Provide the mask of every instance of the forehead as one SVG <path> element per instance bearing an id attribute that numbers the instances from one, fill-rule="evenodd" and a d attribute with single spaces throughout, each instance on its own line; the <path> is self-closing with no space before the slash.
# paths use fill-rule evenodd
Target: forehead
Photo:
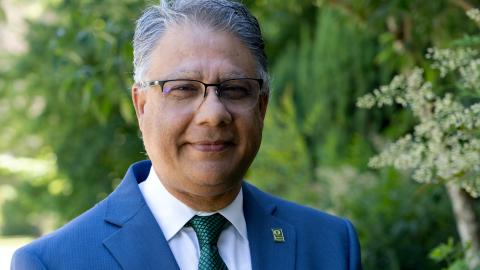
<path id="1" fill-rule="evenodd" d="M 250 51 L 239 38 L 228 32 L 219 30 L 215 30 L 209 27 L 198 25 L 184 24 L 170 27 L 157 42 L 156 46 L 151 55 L 149 67 L 146 74 L 147 79 L 170 79 L 181 76 L 188 78 L 211 80 L 239 77 L 256 77 L 256 62 Z"/>

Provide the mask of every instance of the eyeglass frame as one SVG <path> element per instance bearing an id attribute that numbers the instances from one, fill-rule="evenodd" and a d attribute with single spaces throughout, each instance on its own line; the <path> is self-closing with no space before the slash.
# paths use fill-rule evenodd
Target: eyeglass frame
<path id="1" fill-rule="evenodd" d="M 207 88 L 211 86 L 215 86 L 215 92 L 218 97 L 220 97 L 221 90 L 219 93 L 220 86 L 226 82 L 236 80 L 251 80 L 256 81 L 259 85 L 259 95 L 261 95 L 266 94 L 261 90 L 263 89 L 264 81 L 263 79 L 255 78 L 250 78 L 246 77 L 244 78 L 234 78 L 225 80 L 218 83 L 210 84 L 205 83 L 201 81 L 192 79 L 177 79 L 159 80 L 143 81 L 139 82 L 139 87 L 144 88 L 150 86 L 156 86 L 156 85 L 160 86 L 162 93 L 164 93 L 164 87 L 165 83 L 173 81 L 184 81 L 197 82 L 203 85 L 204 87 L 204 92 L 203 97 L 205 98 L 207 94 Z"/>

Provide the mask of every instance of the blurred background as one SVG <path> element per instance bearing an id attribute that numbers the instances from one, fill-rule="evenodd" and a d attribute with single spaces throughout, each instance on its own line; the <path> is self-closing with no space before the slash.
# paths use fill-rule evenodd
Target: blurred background
<path id="1" fill-rule="evenodd" d="M 439 80 L 425 56 L 428 48 L 450 46 L 453 41 L 478 31 L 477 25 L 465 16 L 465 11 L 480 4 L 472 0 L 390 0 L 250 0 L 245 2 L 260 21 L 266 41 L 270 72 L 273 79 L 273 91 L 265 125 L 262 147 L 246 178 L 268 192 L 348 218 L 355 224 L 362 246 L 364 269 L 462 269 L 462 253 L 450 200 L 443 185 L 420 184 L 412 180 L 408 172 L 388 168 L 372 170 L 367 162 L 387 144 L 411 131 L 416 122 L 411 113 L 396 107 L 368 110 L 356 108 L 357 98 L 390 81 L 396 75 L 420 66 L 432 82 Z M 15 247 L 57 228 L 107 196 L 121 180 L 129 165 L 145 157 L 129 92 L 132 81 L 132 38 L 135 20 L 151 1 L 129 0 L 0 0 L 0 255 L 0 268 L 8 266 L 11 253 Z M 477 213 L 480 208 L 478 200 L 473 200 Z"/>

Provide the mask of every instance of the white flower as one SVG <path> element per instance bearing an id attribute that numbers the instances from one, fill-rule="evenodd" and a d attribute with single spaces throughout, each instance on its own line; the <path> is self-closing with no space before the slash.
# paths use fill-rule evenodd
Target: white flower
<path id="1" fill-rule="evenodd" d="M 477 9 L 471 9 L 467 11 L 467 16 L 471 19 L 477 23 L 480 23 L 480 11 Z"/>
<path id="2" fill-rule="evenodd" d="M 423 80 L 423 69 L 417 68 L 408 74 L 395 76 L 389 85 L 382 86 L 370 93 L 358 99 L 357 105 L 364 108 L 380 107 L 395 103 L 412 111 L 418 122 L 412 133 L 408 134 L 387 146 L 380 154 L 371 158 L 368 165 L 375 168 L 392 166 L 400 170 L 410 170 L 414 179 L 422 183 L 453 181 L 459 182 L 465 190 L 473 196 L 480 196 L 480 103 L 471 104 L 467 106 L 457 101 L 453 93 L 447 93 L 442 97 L 435 95 L 430 82 Z M 470 48 L 442 49 L 433 48 L 428 50 L 427 57 L 433 61 L 432 66 L 440 71 L 441 75 L 445 76 L 450 73 L 458 78 L 458 86 L 468 89 L 480 89 L 480 65 L 479 52 Z M 480 12 L 476 10 L 470 12 L 469 16 L 480 23 Z"/>

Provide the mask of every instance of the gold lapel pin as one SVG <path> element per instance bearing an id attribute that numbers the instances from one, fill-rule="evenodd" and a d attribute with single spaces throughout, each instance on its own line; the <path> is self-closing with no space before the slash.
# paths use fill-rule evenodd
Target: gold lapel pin
<path id="1" fill-rule="evenodd" d="M 276 242 L 285 242 L 285 240 L 282 229 L 280 228 L 272 228 L 271 231 L 272 229 L 273 240 Z"/>

